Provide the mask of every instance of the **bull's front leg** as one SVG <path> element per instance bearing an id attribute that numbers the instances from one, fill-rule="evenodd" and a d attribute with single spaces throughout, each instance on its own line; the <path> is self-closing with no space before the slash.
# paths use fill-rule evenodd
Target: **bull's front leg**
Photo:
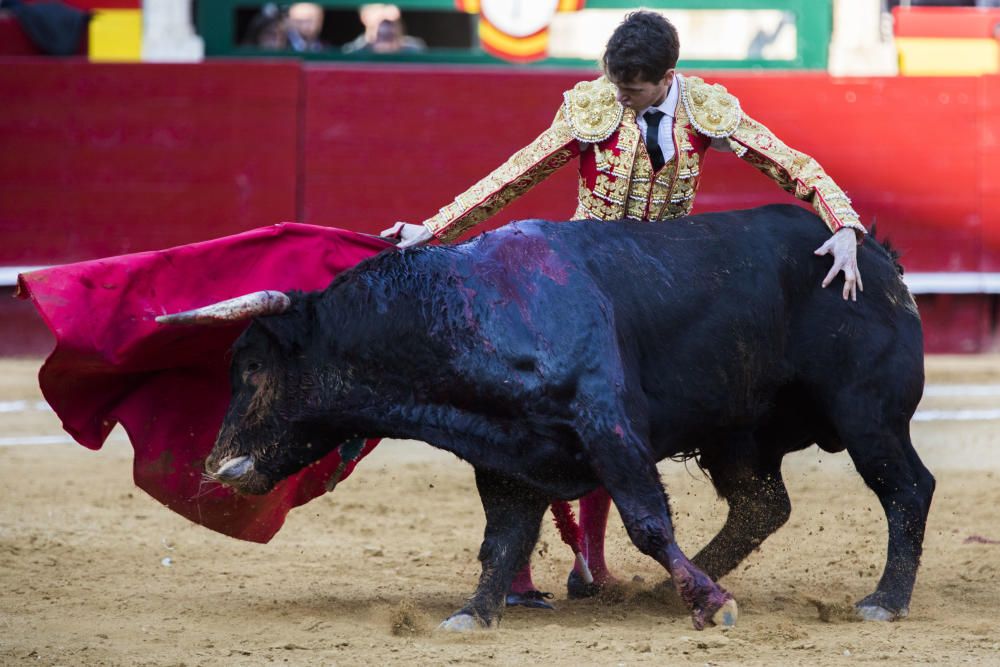
<path id="1" fill-rule="evenodd" d="M 504 608 L 506 595 L 516 572 L 527 564 L 532 550 L 537 540 L 542 519 L 550 501 L 524 484 L 488 471 L 476 469 L 476 480 L 486 517 L 486 528 L 479 555 L 482 571 L 476 591 L 463 608 L 444 621 L 438 628 L 453 631 L 464 631 L 497 626 Z"/>
<path id="2" fill-rule="evenodd" d="M 639 497 L 630 491 L 623 496 L 612 493 L 626 529 L 634 544 L 644 553 L 654 558 L 666 568 L 679 595 L 691 611 L 693 626 L 700 631 L 707 625 L 733 626 L 736 622 L 738 613 L 735 598 L 690 561 L 676 543 L 665 495 L 661 490 L 661 502 L 655 502 L 654 498 L 645 494 Z"/>
<path id="3" fill-rule="evenodd" d="M 587 448 L 596 472 L 611 496 L 620 514 L 630 538 L 639 550 L 655 559 L 666 568 L 679 595 L 690 609 L 694 627 L 699 630 L 708 625 L 734 626 L 738 613 L 734 598 L 687 558 L 676 543 L 666 493 L 659 478 L 655 463 L 640 442 L 630 441 L 617 429 L 614 438 L 606 435 L 595 442 L 600 444 Z M 607 445 L 616 440 L 614 446 Z"/>

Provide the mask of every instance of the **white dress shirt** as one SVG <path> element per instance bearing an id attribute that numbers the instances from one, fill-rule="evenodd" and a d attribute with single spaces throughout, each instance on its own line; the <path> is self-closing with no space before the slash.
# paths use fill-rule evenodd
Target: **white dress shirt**
<path id="1" fill-rule="evenodd" d="M 675 74 L 675 80 L 672 84 L 663 102 L 659 106 L 648 107 L 637 114 L 637 123 L 644 143 L 648 126 L 644 114 L 653 109 L 660 111 L 666 116 L 660 119 L 657 140 L 663 154 L 664 162 L 668 162 L 674 157 L 675 151 L 673 131 L 677 105 L 679 101 L 679 86 L 677 80 L 681 75 Z"/>

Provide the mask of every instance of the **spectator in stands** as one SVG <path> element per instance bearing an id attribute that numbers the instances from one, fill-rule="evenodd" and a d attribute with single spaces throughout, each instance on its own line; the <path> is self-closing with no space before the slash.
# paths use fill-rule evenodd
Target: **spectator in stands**
<path id="1" fill-rule="evenodd" d="M 67 56 L 80 54 L 83 42 L 91 16 L 90 11 L 85 11 L 61 2 L 30 3 L 26 4 L 20 0 L 0 0 L 3 11 L 10 10 L 34 46 L 45 55 Z"/>
<path id="2" fill-rule="evenodd" d="M 406 34 L 399 8 L 395 5 L 382 3 L 363 4 L 359 9 L 359 17 L 366 30 L 342 48 L 345 53 L 350 53 L 366 51 L 381 53 L 414 52 L 425 50 L 427 45 L 423 40 Z M 382 25 L 387 22 L 391 25 Z"/>
<path id="3" fill-rule="evenodd" d="M 322 31 L 324 19 L 324 9 L 316 3 L 293 3 L 288 10 L 288 43 L 292 50 L 299 52 L 318 52 L 326 49 L 327 45 L 321 41 L 320 36 Z"/>
<path id="4" fill-rule="evenodd" d="M 263 6 L 260 11 L 251 21 L 248 27 L 246 35 L 243 41 L 244 44 L 272 50 L 283 50 L 288 48 L 288 33 L 287 20 L 280 11 L 276 4 L 270 3 Z"/>
<path id="5" fill-rule="evenodd" d="M 418 52 L 424 50 L 423 41 L 418 42 L 412 38 L 407 39 L 403 25 L 401 20 L 383 20 L 378 26 L 374 41 L 362 47 L 361 51 L 365 51 L 379 54 L 408 53 Z"/>

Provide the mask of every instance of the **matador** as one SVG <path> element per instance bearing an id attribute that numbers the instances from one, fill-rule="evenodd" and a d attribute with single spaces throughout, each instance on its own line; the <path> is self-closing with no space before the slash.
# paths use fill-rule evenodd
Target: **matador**
<path id="1" fill-rule="evenodd" d="M 677 74 L 663 104 L 672 120 L 671 144 L 665 141 L 660 149 L 673 155 L 655 170 L 635 112 L 618 101 L 615 87 L 606 77 L 578 83 L 567 92 L 551 126 L 531 143 L 423 223 L 440 240 L 451 240 L 494 214 L 573 159 L 579 157 L 579 192 L 575 219 L 661 221 L 688 215 L 692 209 L 707 148 L 731 152 L 756 167 L 796 197 L 810 203 L 833 233 L 845 226 L 865 232 L 847 196 L 814 159 L 785 145 L 769 129 L 743 112 L 738 99 L 719 84 L 710 85 L 698 77 Z"/>

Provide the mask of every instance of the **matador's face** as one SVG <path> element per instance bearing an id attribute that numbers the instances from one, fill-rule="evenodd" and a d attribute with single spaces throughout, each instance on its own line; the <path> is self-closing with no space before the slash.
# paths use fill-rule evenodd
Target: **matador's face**
<path id="1" fill-rule="evenodd" d="M 617 87 L 617 99 L 622 105 L 639 113 L 650 107 L 663 103 L 674 80 L 675 70 L 670 68 L 664 75 L 662 79 L 654 82 L 646 81 L 639 78 L 629 82 L 610 81 Z"/>

